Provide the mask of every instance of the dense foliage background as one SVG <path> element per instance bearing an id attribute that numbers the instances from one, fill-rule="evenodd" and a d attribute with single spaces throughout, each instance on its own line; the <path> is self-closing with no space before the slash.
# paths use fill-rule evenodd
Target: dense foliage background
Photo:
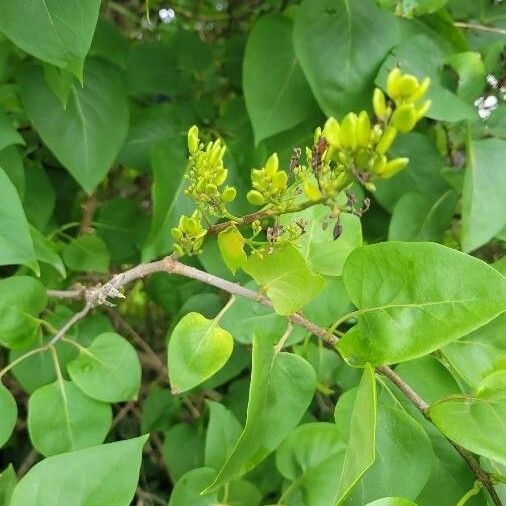
<path id="1" fill-rule="evenodd" d="M 243 506 L 274 504 L 322 506 L 339 503 L 362 505 L 391 496 L 376 505 L 479 505 L 506 502 L 506 345 L 504 241 L 506 237 L 506 5 L 500 0 L 205 0 L 162 2 L 95 0 L 0 0 L 0 355 L 0 506 L 155 505 L 189 506 L 219 504 Z M 257 210 L 245 198 L 251 186 L 250 169 L 261 167 L 275 151 L 286 170 L 296 148 L 312 147 L 314 130 L 332 115 L 340 120 L 349 111 L 372 110 L 371 98 L 375 85 L 384 89 L 388 72 L 396 66 L 420 79 L 429 76 L 431 107 L 415 130 L 397 138 L 391 154 L 411 159 L 406 170 L 373 186 L 353 184 L 353 199 L 371 202 L 364 216 L 342 215 L 342 236 L 324 229 L 325 211 L 315 207 L 304 212 L 312 231 L 277 264 L 230 273 L 214 236 L 206 238 L 202 254 L 181 260 L 199 269 L 250 288 L 270 284 L 275 273 L 295 264 L 295 276 L 276 294 L 267 292 L 278 313 L 239 296 L 223 314 L 227 292 L 189 277 L 155 273 L 128 286 L 124 298 L 89 311 L 52 347 L 44 347 L 83 306 L 81 287 L 98 287 L 128 268 L 163 257 L 173 251 L 171 229 L 195 207 L 186 195 L 187 130 L 196 123 L 204 142 L 221 137 L 227 145 L 224 161 L 237 196 L 229 209 L 238 217 Z M 233 354 L 220 371 L 181 394 L 171 392 L 167 372 L 167 340 L 183 317 L 189 314 L 185 338 L 220 314 L 219 325 L 233 336 Z M 346 360 L 302 327 L 294 326 L 282 351 L 271 345 L 286 332 L 286 315 L 297 311 L 323 329 L 333 325 L 339 335 L 360 325 L 360 337 L 349 331 L 339 350 Z M 411 307 L 441 303 L 441 311 L 404 313 L 394 326 L 372 319 L 366 322 L 354 308 L 383 306 L 399 297 Z M 375 374 L 372 366 L 400 363 L 394 371 L 430 404 L 430 423 L 386 377 Z M 443 434 L 473 453 L 497 492 L 493 498 L 480 480 Z M 279 303 L 294 292 L 306 295 L 316 276 L 327 282 L 301 305 L 285 312 Z M 222 469 L 210 494 L 200 495 Z M 73 288 L 75 298 L 57 292 Z M 417 245 L 422 240 L 447 246 Z"/>

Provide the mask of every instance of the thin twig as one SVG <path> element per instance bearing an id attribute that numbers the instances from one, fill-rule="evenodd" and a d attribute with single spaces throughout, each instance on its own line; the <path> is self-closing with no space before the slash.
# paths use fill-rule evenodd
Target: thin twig
<path id="1" fill-rule="evenodd" d="M 81 235 L 91 232 L 94 213 L 98 206 L 98 202 L 95 195 L 91 195 L 82 203 L 81 207 L 83 211 L 78 234 Z"/>
<path id="2" fill-rule="evenodd" d="M 454 22 L 454 26 L 461 28 L 472 30 L 481 31 L 498 34 L 502 35 L 506 35 L 506 29 L 497 28 L 495 27 L 491 27 L 479 24 L 475 24 L 463 22 Z"/>
<path id="3" fill-rule="evenodd" d="M 57 341 L 75 323 L 85 316 L 92 308 L 105 302 L 108 295 L 114 294 L 123 286 L 130 282 L 156 272 L 165 272 L 191 278 L 220 289 L 229 293 L 250 299 L 270 308 L 274 308 L 271 301 L 263 295 L 237 284 L 187 265 L 181 263 L 173 256 L 168 256 L 161 260 L 139 265 L 122 273 L 115 275 L 112 280 L 101 287 L 94 288 L 92 293 L 85 291 L 86 305 L 81 312 L 75 314 L 54 337 L 50 343 Z M 420 410 L 426 418 L 430 420 L 427 413 L 429 405 L 399 376 L 388 366 L 384 365 L 376 368 L 377 372 L 387 377 L 397 386 L 416 408 Z M 477 478 L 488 491 L 495 506 L 502 506 L 502 503 L 496 492 L 489 476 L 481 467 L 472 454 L 452 441 L 450 441 L 469 466 Z M 327 343 L 333 346 L 338 342 L 339 337 L 331 333 L 327 329 L 320 327 L 297 313 L 288 317 L 289 321 L 304 328 Z M 75 290 L 70 290 L 70 298 L 75 298 Z"/>

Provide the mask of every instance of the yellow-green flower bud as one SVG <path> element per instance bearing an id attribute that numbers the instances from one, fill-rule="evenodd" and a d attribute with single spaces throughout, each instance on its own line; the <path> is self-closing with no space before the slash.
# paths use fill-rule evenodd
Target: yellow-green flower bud
<path id="1" fill-rule="evenodd" d="M 366 148 L 368 146 L 370 138 L 371 126 L 369 117 L 367 111 L 361 111 L 358 117 L 356 131 L 357 146 Z"/>
<path id="2" fill-rule="evenodd" d="M 266 203 L 265 199 L 261 193 L 255 190 L 250 190 L 247 194 L 247 201 L 253 205 L 257 205 L 258 206 L 263 205 Z"/>
<path id="3" fill-rule="evenodd" d="M 314 182 L 307 180 L 304 182 L 303 189 L 304 193 L 309 200 L 314 201 L 318 201 L 322 196 L 320 191 L 318 187 Z"/>
<path id="4" fill-rule="evenodd" d="M 346 115 L 341 124 L 341 130 L 342 136 L 341 143 L 344 148 L 350 148 L 353 150 L 356 148 L 357 142 L 356 136 L 357 124 L 358 119 L 356 113 L 351 112 Z"/>
<path id="5" fill-rule="evenodd" d="M 326 122 L 323 130 L 322 134 L 326 139 L 331 146 L 337 148 L 341 148 L 341 128 L 337 120 L 333 117 L 329 117 Z"/>
<path id="6" fill-rule="evenodd" d="M 400 69 L 396 66 L 389 74 L 387 80 L 387 92 L 389 96 L 395 100 L 397 98 L 401 95 L 400 85 L 402 77 Z"/>
<path id="7" fill-rule="evenodd" d="M 227 203 L 231 202 L 235 199 L 236 195 L 236 189 L 233 187 L 226 186 L 221 195 L 221 198 L 223 202 Z"/>
<path id="8" fill-rule="evenodd" d="M 396 174 L 406 167 L 409 162 L 409 158 L 395 158 L 397 159 L 390 160 L 385 166 L 382 171 L 377 175 L 383 178 L 389 178 Z"/>
<path id="9" fill-rule="evenodd" d="M 286 189 L 287 179 L 288 181 L 288 176 L 286 172 L 284 171 L 278 171 L 272 178 L 272 182 L 273 190 L 278 191 Z"/>
<path id="10" fill-rule="evenodd" d="M 385 96 L 382 90 L 378 88 L 375 88 L 373 94 L 373 109 L 376 116 L 379 120 L 384 120 L 386 116 L 386 101 Z"/>
<path id="11" fill-rule="evenodd" d="M 411 97 L 419 88 L 420 84 L 417 78 L 410 74 L 405 74 L 400 78 L 399 85 L 400 91 L 403 97 Z"/>
<path id="12" fill-rule="evenodd" d="M 408 132 L 412 130 L 416 124 L 417 118 L 417 114 L 413 103 L 405 103 L 398 106 L 394 112 L 392 118 L 392 122 L 394 126 L 399 132 L 404 133 Z"/>
<path id="13" fill-rule="evenodd" d="M 194 234 L 198 232 L 198 225 L 196 219 L 185 216 L 183 216 L 184 220 L 183 223 L 183 227 L 180 227 L 189 234 Z"/>
<path id="14" fill-rule="evenodd" d="M 430 108 L 432 103 L 432 101 L 430 100 L 426 100 L 421 106 L 416 109 L 416 117 L 417 121 L 424 117 Z"/>
<path id="15" fill-rule="evenodd" d="M 224 183 L 226 179 L 228 174 L 228 170 L 226 169 L 220 169 L 216 174 L 214 178 L 214 183 L 218 186 L 219 186 Z"/>
<path id="16" fill-rule="evenodd" d="M 397 135 L 397 131 L 395 127 L 389 126 L 383 134 L 376 147 L 376 152 L 379 154 L 385 154 L 393 143 Z"/>
<path id="17" fill-rule="evenodd" d="M 182 233 L 180 229 L 178 228 L 172 228 L 171 233 L 173 237 L 176 241 L 180 240 L 182 236 Z"/>
<path id="18" fill-rule="evenodd" d="M 265 166 L 265 172 L 269 177 L 273 177 L 274 175 L 278 170 L 279 166 L 279 162 L 278 158 L 277 153 L 273 153 L 269 158 L 266 163 Z"/>
<path id="19" fill-rule="evenodd" d="M 428 89 L 431 83 L 431 79 L 428 77 L 426 77 L 419 86 L 417 90 L 411 95 L 410 99 L 414 102 L 418 101 L 420 99 L 424 96 Z"/>
<path id="20" fill-rule="evenodd" d="M 198 128 L 195 124 L 189 129 L 188 134 L 188 148 L 190 153 L 193 154 L 198 151 L 199 141 L 199 137 L 198 139 L 199 132 Z"/>
<path id="21" fill-rule="evenodd" d="M 387 163 L 387 159 L 385 155 L 380 155 L 376 157 L 372 166 L 372 171 L 376 174 L 381 174 L 383 171 Z"/>
<path id="22" fill-rule="evenodd" d="M 208 184 L 206 187 L 206 192 L 208 195 L 212 195 L 216 194 L 217 190 L 217 186 L 213 184 Z"/>

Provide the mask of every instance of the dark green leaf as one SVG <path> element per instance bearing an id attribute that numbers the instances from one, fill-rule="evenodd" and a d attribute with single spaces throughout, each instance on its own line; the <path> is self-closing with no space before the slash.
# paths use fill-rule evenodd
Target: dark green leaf
<path id="1" fill-rule="evenodd" d="M 5 172 L 0 167 L 0 200 L 3 204 L 0 208 L 0 265 L 19 264 L 26 265 L 38 273 L 38 265 L 36 261 L 34 249 L 30 234 L 28 223 L 22 207 L 21 202 L 15 187 Z"/>
<path id="2" fill-rule="evenodd" d="M 506 140 L 491 139 L 468 142 L 468 163 L 465 174 L 463 202 L 461 239 L 462 243 L 462 249 L 467 252 L 472 251 L 486 243 L 506 226 L 506 202 L 502 189 L 506 188 L 506 173 L 504 169 L 504 161 L 506 154 Z"/>
<path id="3" fill-rule="evenodd" d="M 0 15 L 0 30 L 4 33 L 17 45 L 25 51 L 42 60 L 63 68 L 67 68 L 78 76 L 82 75 L 83 62 L 90 46 L 97 21 L 100 5 L 100 0 L 67 0 L 63 2 L 49 2 L 45 0 L 26 0 L 21 4 L 15 0 L 3 0 Z"/>
<path id="4" fill-rule="evenodd" d="M 260 18 L 252 29 L 247 42 L 244 63 L 243 85 L 246 104 L 253 127 L 256 144 L 266 138 L 295 126 L 313 113 L 317 106 L 295 55 L 292 43 L 293 24 L 288 18 L 280 15 L 268 15 Z"/>
<path id="5" fill-rule="evenodd" d="M 31 66 L 25 69 L 21 76 L 20 86 L 21 96 L 29 118 L 45 143 L 86 192 L 90 193 L 104 179 L 116 157 L 125 138 L 128 126 L 128 105 L 121 76 L 116 67 L 98 59 L 88 59 L 84 71 L 84 86 L 72 85 L 66 110 L 63 109 L 58 99 L 46 83 L 41 69 Z"/>
<path id="6" fill-rule="evenodd" d="M 304 0 L 298 11 L 294 31 L 295 52 L 317 100 L 326 115 L 340 116 L 349 111 L 369 108 L 375 75 L 387 53 L 399 40 L 399 27 L 394 17 L 380 10 L 372 0 Z"/>

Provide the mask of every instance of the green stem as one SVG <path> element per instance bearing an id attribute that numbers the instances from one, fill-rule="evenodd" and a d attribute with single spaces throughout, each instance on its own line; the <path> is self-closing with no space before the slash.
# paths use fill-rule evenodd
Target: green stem
<path id="1" fill-rule="evenodd" d="M 464 506 L 472 497 L 476 495 L 481 491 L 482 487 L 482 483 L 478 480 L 476 480 L 472 489 L 467 492 L 458 502 L 455 506 Z"/>
<path id="2" fill-rule="evenodd" d="M 0 371 L 0 378 L 4 376 L 7 372 L 23 361 L 31 356 L 39 353 L 48 350 L 48 346 L 41 346 L 41 347 L 33 349 L 22 355 L 13 361 L 1 370 Z"/>
<path id="3" fill-rule="evenodd" d="M 225 314 L 230 308 L 236 300 L 236 296 L 235 295 L 231 295 L 231 296 L 225 305 L 220 311 L 214 319 L 216 324 L 219 323 L 222 318 Z"/>

